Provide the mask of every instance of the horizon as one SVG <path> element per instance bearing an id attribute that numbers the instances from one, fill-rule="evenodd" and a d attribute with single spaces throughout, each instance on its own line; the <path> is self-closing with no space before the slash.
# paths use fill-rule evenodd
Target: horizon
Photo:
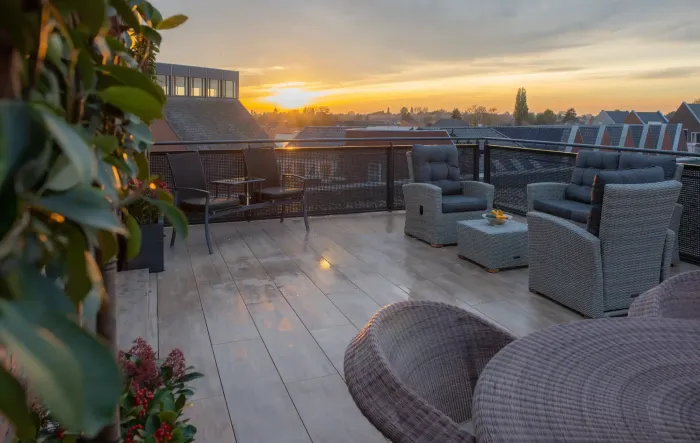
<path id="1" fill-rule="evenodd" d="M 562 0 L 556 3 L 507 0 L 488 2 L 467 1 L 379 0 L 366 5 L 342 0 L 308 0 L 300 1 L 262 0 L 252 3 L 205 0 L 194 3 L 181 0 L 154 0 L 164 15 L 180 12 L 190 16 L 187 24 L 169 33 L 158 61 L 236 70 L 241 73 L 240 99 L 248 109 L 259 112 L 327 105 L 335 113 L 365 113 L 406 106 L 464 110 L 474 104 L 497 108 L 499 113 L 512 112 L 518 87 L 526 87 L 530 112 L 561 111 L 573 107 L 580 114 L 593 114 L 610 109 L 674 112 L 683 101 L 691 101 L 700 96 L 700 62 L 688 56 L 700 52 L 700 31 L 693 17 L 694 1 L 596 0 L 583 4 L 576 0 Z"/>

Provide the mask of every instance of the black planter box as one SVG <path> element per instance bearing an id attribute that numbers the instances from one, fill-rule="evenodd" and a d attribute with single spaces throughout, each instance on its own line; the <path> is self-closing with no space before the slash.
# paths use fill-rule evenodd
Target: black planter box
<path id="1" fill-rule="evenodd" d="M 164 226 L 161 222 L 155 224 L 141 225 L 141 231 L 142 235 L 141 246 L 139 254 L 134 258 L 125 262 L 122 267 L 122 270 L 131 270 L 148 268 L 150 273 L 155 273 L 164 271 L 164 254 L 163 250 L 164 244 Z"/>

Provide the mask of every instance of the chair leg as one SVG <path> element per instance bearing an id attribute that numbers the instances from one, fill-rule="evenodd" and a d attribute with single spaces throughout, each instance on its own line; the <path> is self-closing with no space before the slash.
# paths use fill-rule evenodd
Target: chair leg
<path id="1" fill-rule="evenodd" d="M 213 249 L 211 243 L 209 227 L 209 214 L 208 210 L 206 211 L 205 212 L 205 235 L 209 253 L 211 256 L 213 253 Z"/>
<path id="2" fill-rule="evenodd" d="M 306 195 L 304 194 L 302 198 L 302 202 L 303 214 L 306 230 L 306 231 L 310 231 L 310 229 L 308 219 L 307 208 L 306 199 Z"/>
<path id="3" fill-rule="evenodd" d="M 172 229 L 171 239 L 170 241 L 170 245 L 171 249 L 174 245 L 176 236 L 176 231 L 174 227 Z"/>
<path id="4" fill-rule="evenodd" d="M 283 203 L 281 206 L 281 216 L 280 223 L 283 223 L 284 221 L 285 209 L 286 205 Z"/>

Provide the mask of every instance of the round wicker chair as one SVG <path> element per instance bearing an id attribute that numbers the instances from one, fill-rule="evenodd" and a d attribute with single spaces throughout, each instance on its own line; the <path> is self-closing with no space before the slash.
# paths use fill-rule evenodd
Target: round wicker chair
<path id="1" fill-rule="evenodd" d="M 700 319 L 700 271 L 693 271 L 677 275 L 666 280 L 656 287 L 639 296 L 631 305 L 628 312 L 628 317 L 653 317 L 679 319 Z"/>
<path id="2" fill-rule="evenodd" d="M 473 435 L 468 431 L 471 418 L 472 396 L 478 377 L 489 360 L 516 337 L 501 328 L 452 305 L 428 301 L 408 301 L 390 305 L 380 310 L 349 344 L 345 354 L 345 377 L 350 393 L 361 411 L 375 427 L 394 443 L 473 442 Z"/>

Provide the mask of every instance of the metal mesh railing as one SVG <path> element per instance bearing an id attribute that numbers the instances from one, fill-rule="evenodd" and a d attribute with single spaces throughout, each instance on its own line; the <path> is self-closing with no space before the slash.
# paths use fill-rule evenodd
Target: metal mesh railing
<path id="1" fill-rule="evenodd" d="M 700 264 L 700 165 L 690 165 L 686 164 L 684 168 L 684 172 L 681 180 L 683 185 L 679 199 L 679 203 L 683 205 L 683 211 L 679 233 L 679 252 L 683 260 L 691 263 Z"/>
<path id="2" fill-rule="evenodd" d="M 570 182 L 575 163 L 576 155 L 571 153 L 521 148 L 494 146 L 488 146 L 484 160 L 485 175 L 490 183 L 494 185 L 495 189 L 494 206 L 514 213 L 524 215 L 527 211 L 527 185 L 531 183 L 544 182 Z"/>

